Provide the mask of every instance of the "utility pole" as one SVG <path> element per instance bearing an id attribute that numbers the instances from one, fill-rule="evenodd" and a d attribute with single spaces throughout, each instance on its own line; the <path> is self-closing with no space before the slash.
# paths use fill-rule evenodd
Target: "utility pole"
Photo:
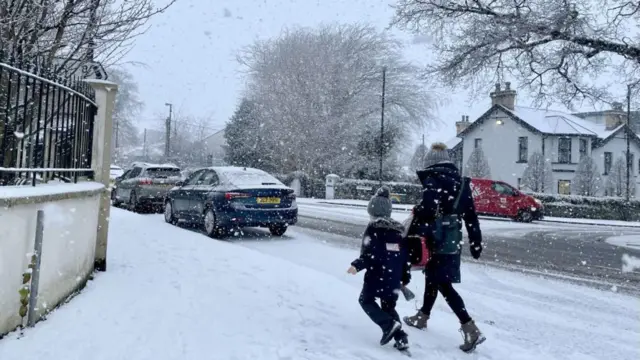
<path id="1" fill-rule="evenodd" d="M 625 128 L 626 136 L 626 160 L 627 164 L 626 169 L 626 200 L 629 201 L 630 199 L 630 189 L 631 191 L 630 176 L 631 161 L 630 150 L 630 120 L 631 84 L 627 84 L 627 113 L 626 130 Z"/>
<path id="2" fill-rule="evenodd" d="M 144 129 L 143 147 L 143 155 L 146 162 L 147 160 L 147 128 Z"/>
<path id="3" fill-rule="evenodd" d="M 380 146 L 379 153 L 380 151 L 379 157 L 380 155 L 379 164 L 379 179 L 380 185 L 382 185 L 383 173 L 384 144 L 384 124 L 385 102 L 386 75 L 386 66 L 384 66 L 382 70 L 382 80 L 381 113 L 381 119 L 380 142 Z"/>
<path id="4" fill-rule="evenodd" d="M 170 156 L 171 144 L 171 132 L 172 110 L 172 106 L 174 106 L 170 103 L 164 103 L 166 104 L 164 105 L 169 107 L 169 115 L 167 119 L 166 120 L 166 127 L 165 154 L 165 158 L 168 160 Z"/>

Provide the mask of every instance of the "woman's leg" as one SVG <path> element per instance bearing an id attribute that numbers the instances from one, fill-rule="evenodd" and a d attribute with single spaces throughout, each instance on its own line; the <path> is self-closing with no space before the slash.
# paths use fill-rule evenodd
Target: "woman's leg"
<path id="1" fill-rule="evenodd" d="M 425 285 L 425 289 L 423 297 L 423 303 L 422 307 L 420 311 L 428 317 L 430 316 L 430 313 L 434 305 L 437 298 L 439 288 L 437 283 L 431 283 L 428 278 L 426 278 Z"/>
<path id="2" fill-rule="evenodd" d="M 439 292 L 441 292 L 449 306 L 452 310 L 457 316 L 461 324 L 465 324 L 472 320 L 467 311 L 463 300 L 457 292 L 453 287 L 452 283 L 442 283 L 438 285 Z"/>

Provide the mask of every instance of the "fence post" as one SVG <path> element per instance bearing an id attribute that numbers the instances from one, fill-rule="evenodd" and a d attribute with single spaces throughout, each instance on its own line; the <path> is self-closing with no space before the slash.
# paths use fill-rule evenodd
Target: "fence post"
<path id="1" fill-rule="evenodd" d="M 27 327 L 33 327 L 37 320 L 37 314 L 35 310 L 38 301 L 39 279 L 41 265 L 43 241 L 44 225 L 44 210 L 38 210 L 37 212 L 34 250 L 34 254 L 36 261 L 32 270 L 30 286 L 30 290 L 28 308 L 28 314 Z"/>
<path id="2" fill-rule="evenodd" d="M 111 162 L 111 153 L 113 126 L 113 114 L 115 99 L 118 88 L 117 84 L 101 80 L 85 80 L 95 91 L 95 95 L 97 107 L 97 111 L 94 122 L 94 128 L 92 154 L 92 168 L 94 172 L 94 181 L 101 183 L 105 186 L 105 191 L 101 192 L 94 264 L 95 271 L 106 271 L 107 265 L 107 255 L 108 231 L 110 208 L 110 195 L 107 190 L 109 187 L 109 170 Z"/>

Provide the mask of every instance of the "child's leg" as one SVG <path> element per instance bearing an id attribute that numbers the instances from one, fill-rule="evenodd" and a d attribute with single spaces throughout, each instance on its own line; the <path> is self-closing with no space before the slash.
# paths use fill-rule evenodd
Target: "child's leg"
<path id="1" fill-rule="evenodd" d="M 384 331 L 388 330 L 392 326 L 394 321 L 394 317 L 393 317 L 382 309 L 381 308 L 376 301 L 375 295 L 363 289 L 360 295 L 359 302 L 365 313 L 369 316 L 371 320 L 379 326 Z"/>
<path id="2" fill-rule="evenodd" d="M 399 315 L 396 310 L 398 296 L 381 299 L 381 307 L 383 311 L 391 316 L 395 320 L 400 323 L 400 319 Z M 401 329 L 394 334 L 394 339 L 397 341 L 404 341 L 406 344 L 407 338 L 407 334 Z"/>
<path id="3" fill-rule="evenodd" d="M 400 318 L 395 308 L 396 308 L 397 301 L 398 297 L 396 294 L 395 296 L 381 299 L 381 310 L 388 314 L 395 320 L 399 322 L 400 322 Z"/>

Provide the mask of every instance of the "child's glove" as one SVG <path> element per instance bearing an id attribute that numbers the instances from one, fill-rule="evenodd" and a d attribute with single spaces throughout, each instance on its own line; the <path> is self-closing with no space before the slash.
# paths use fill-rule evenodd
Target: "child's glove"
<path id="1" fill-rule="evenodd" d="M 470 247 L 470 251 L 473 258 L 477 260 L 478 259 L 479 259 L 483 249 L 481 242 L 477 244 L 472 244 Z"/>
<path id="2" fill-rule="evenodd" d="M 348 273 L 353 275 L 357 274 L 358 271 L 357 270 L 354 266 L 351 266 L 347 271 Z"/>

